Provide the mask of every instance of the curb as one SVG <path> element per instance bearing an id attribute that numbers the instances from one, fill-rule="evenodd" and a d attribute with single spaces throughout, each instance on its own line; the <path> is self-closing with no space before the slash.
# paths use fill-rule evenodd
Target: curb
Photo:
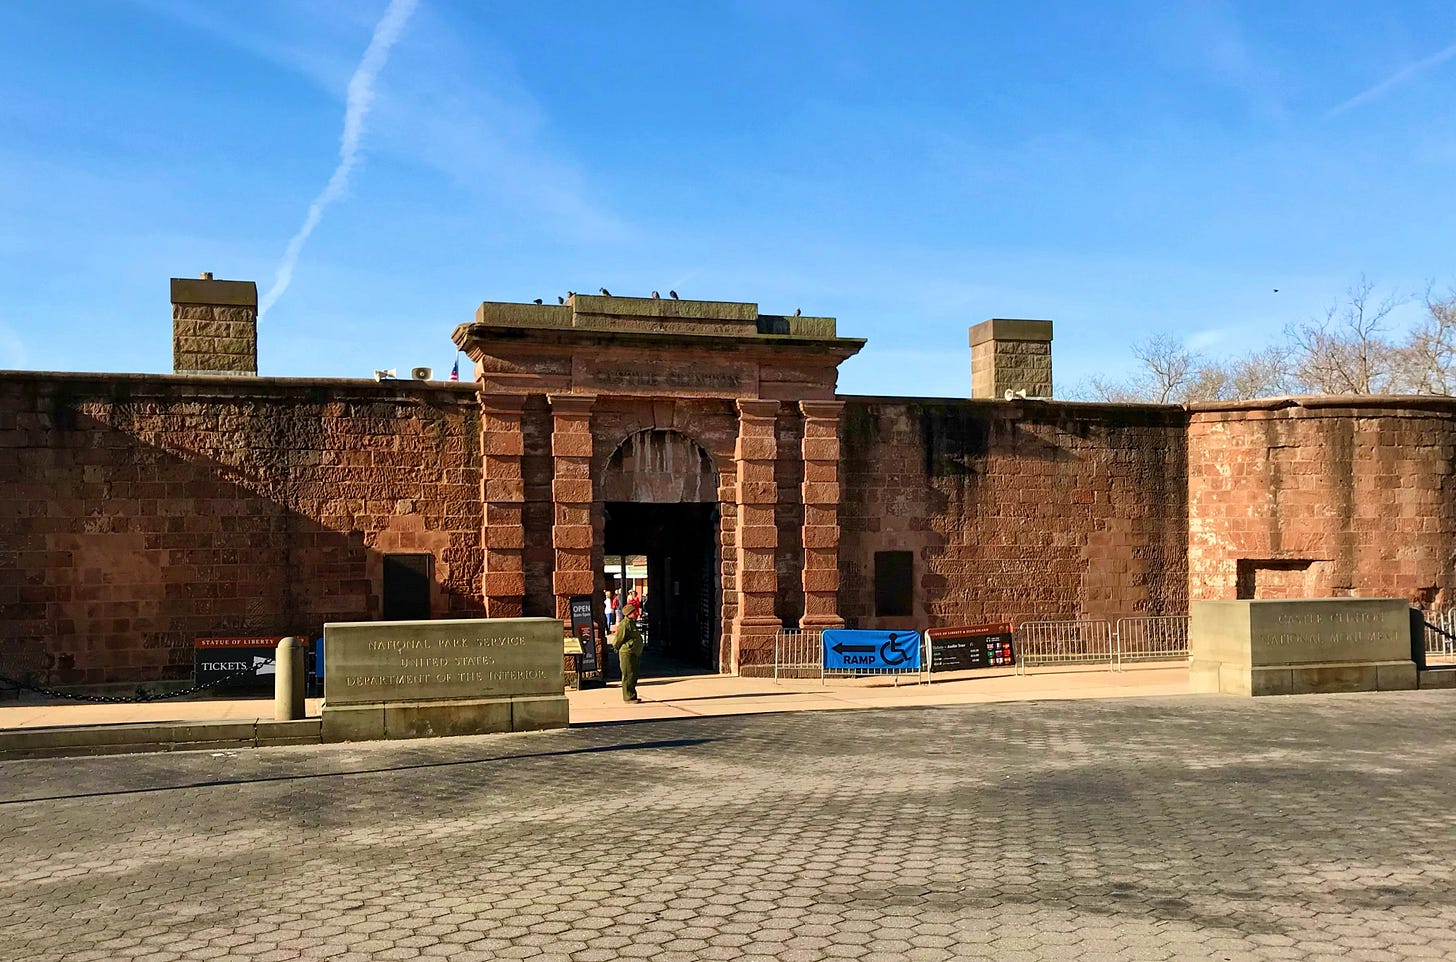
<path id="1" fill-rule="evenodd" d="M 229 749 L 322 744 L 321 718 L 311 718 L 284 722 L 260 719 L 248 720 L 106 724 L 23 729 L 0 731 L 0 761 L 33 758 L 45 758 L 111 754 Z"/>

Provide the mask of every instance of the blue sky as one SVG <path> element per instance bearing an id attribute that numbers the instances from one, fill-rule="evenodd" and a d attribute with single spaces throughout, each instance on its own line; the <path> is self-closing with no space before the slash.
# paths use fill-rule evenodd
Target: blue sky
<path id="1" fill-rule="evenodd" d="M 1267 344 L 1286 324 L 1317 316 L 1363 273 L 1385 289 L 1413 292 L 1456 284 L 1456 5 L 1434 3 L 1094 3 L 570 2 L 514 3 L 419 0 L 370 72 L 352 166 L 299 251 L 290 282 L 260 323 L 261 374 L 366 377 L 374 368 L 430 365 L 443 375 L 455 357 L 448 333 L 483 300 L 552 300 L 566 289 L 756 301 L 764 312 L 838 316 L 841 333 L 870 341 L 841 371 L 843 392 L 963 396 L 969 391 L 967 327 L 990 316 L 1053 318 L 1057 391 L 1131 367 L 1130 342 L 1166 330 L 1215 355 Z M 387 0 L 207 2 L 164 0 L 0 3 L 0 369 L 170 371 L 169 277 L 208 271 L 272 288 L 288 246 L 338 166 L 350 84 L 389 5 Z"/>

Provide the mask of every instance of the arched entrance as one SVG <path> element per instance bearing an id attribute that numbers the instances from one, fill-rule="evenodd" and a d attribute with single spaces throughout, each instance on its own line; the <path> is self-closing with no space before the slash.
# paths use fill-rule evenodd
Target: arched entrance
<path id="1" fill-rule="evenodd" d="M 631 434 L 619 444 L 608 461 L 598 485 L 605 515 L 603 554 L 609 561 L 603 566 L 609 585 L 645 590 L 649 650 L 698 667 L 717 669 L 722 604 L 718 547 L 718 472 L 709 453 L 692 438 L 678 431 L 653 428 Z"/>

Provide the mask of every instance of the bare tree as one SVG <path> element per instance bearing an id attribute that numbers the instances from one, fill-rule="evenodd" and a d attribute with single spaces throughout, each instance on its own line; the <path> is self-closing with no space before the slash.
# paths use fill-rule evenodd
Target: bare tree
<path id="1" fill-rule="evenodd" d="M 1218 399 L 1241 400 L 1288 395 L 1295 392 L 1296 388 L 1289 348 L 1281 344 L 1274 344 L 1231 360 L 1225 366 L 1228 381 L 1226 395 Z"/>
<path id="2" fill-rule="evenodd" d="M 1160 333 L 1134 344 L 1132 350 L 1142 367 L 1125 381 L 1094 377 L 1089 381 L 1088 392 L 1097 400 L 1126 403 L 1177 403 L 1182 401 L 1193 379 L 1200 358 L 1188 350 L 1180 339 L 1168 333 Z"/>
<path id="3" fill-rule="evenodd" d="M 1286 327 L 1284 341 L 1236 357 L 1209 360 L 1188 349 L 1177 335 L 1161 333 L 1133 345 L 1132 351 L 1141 366 L 1125 380 L 1093 378 L 1081 391 L 1099 400 L 1123 402 L 1189 403 L 1198 401 L 1241 400 L 1301 393 L 1334 394 L 1403 393 L 1456 396 L 1456 288 L 1439 298 L 1428 289 L 1425 299 L 1426 315 L 1400 343 L 1385 334 L 1390 314 L 1410 299 L 1397 294 L 1378 295 L 1373 284 L 1363 276 L 1321 319 Z"/>
<path id="4" fill-rule="evenodd" d="M 1361 281 L 1347 290 L 1344 301 L 1331 306 L 1323 320 L 1287 327 L 1286 334 L 1290 343 L 1293 377 L 1305 391 L 1323 394 L 1363 394 L 1382 393 L 1394 387 L 1402 364 L 1397 348 L 1384 334 L 1385 323 L 1390 314 L 1408 299 L 1392 294 L 1376 302 L 1374 284 L 1362 276 Z"/>
<path id="5" fill-rule="evenodd" d="M 1456 393 L 1456 290 L 1449 292 L 1442 298 L 1437 298 L 1428 290 L 1425 298 L 1427 314 L 1412 331 L 1408 341 L 1401 350 L 1403 381 L 1402 388 L 1413 393 L 1450 396 Z"/>

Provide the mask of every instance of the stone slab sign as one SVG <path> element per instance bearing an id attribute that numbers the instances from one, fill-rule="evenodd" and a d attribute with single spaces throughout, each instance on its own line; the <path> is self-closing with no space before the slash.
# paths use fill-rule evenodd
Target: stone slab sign
<path id="1" fill-rule="evenodd" d="M 1418 672 L 1411 658 L 1409 606 L 1403 599 L 1335 599 L 1196 601 L 1192 605 L 1190 631 L 1191 678 L 1194 691 L 1226 694 L 1261 695 L 1416 689 Z"/>
<path id="2" fill-rule="evenodd" d="M 346 741 L 493 733 L 566 727 L 569 719 L 562 667 L 562 623 L 554 618 L 514 618 L 325 624 L 325 699 L 323 709 L 323 740 Z"/>

